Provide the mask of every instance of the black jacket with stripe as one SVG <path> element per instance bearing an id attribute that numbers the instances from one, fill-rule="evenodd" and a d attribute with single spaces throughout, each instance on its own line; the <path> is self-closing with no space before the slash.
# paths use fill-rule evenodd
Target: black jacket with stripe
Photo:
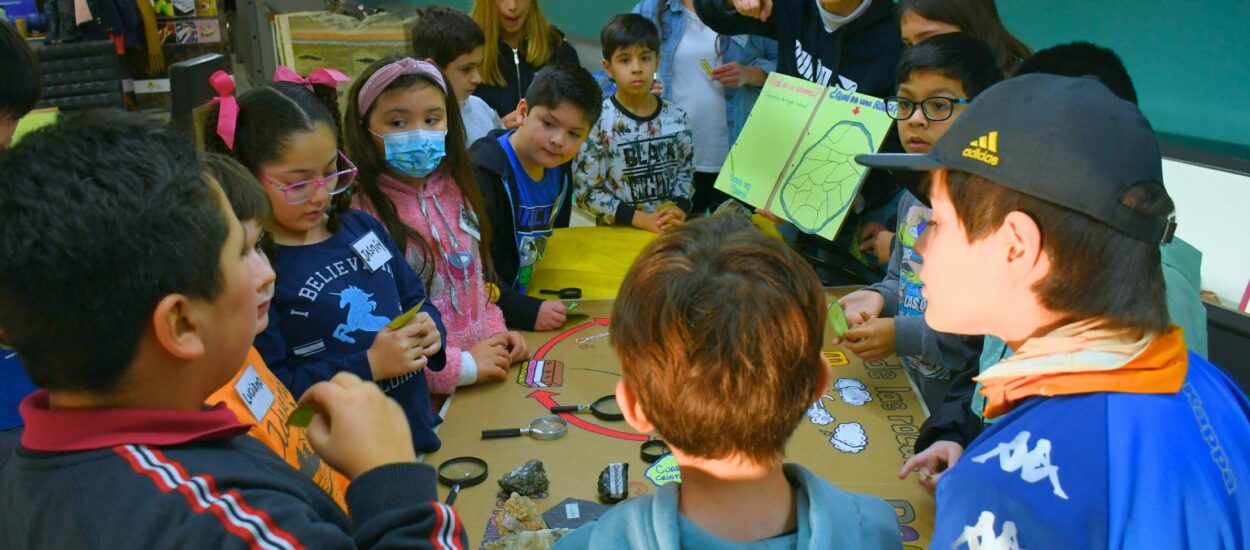
<path id="1" fill-rule="evenodd" d="M 28 421 L 27 436 L 0 473 L 0 548 L 26 549 L 61 548 L 249 548 L 272 549 L 326 548 L 466 548 L 462 525 L 453 510 L 437 501 L 434 469 L 420 464 L 392 464 L 366 472 L 350 484 L 346 497 L 352 520 L 347 517 L 329 496 L 304 475 L 295 470 L 257 440 L 236 430 L 203 425 L 216 423 L 215 419 L 173 417 L 166 425 L 186 425 L 199 422 L 201 432 L 191 440 L 171 445 L 117 444 L 101 448 L 73 451 L 35 451 L 25 446 L 41 438 L 40 429 L 54 429 L 52 425 Z M 136 430 L 135 440 L 153 440 L 152 434 Z M 213 415 L 220 409 L 209 409 L 202 414 Z"/>

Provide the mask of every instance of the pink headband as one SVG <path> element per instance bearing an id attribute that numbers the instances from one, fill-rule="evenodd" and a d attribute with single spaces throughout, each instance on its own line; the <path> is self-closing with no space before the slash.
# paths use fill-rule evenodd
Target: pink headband
<path id="1" fill-rule="evenodd" d="M 342 82 L 348 82 L 352 79 L 336 69 L 320 68 L 312 70 L 307 78 L 301 77 L 296 71 L 284 66 L 280 66 L 276 69 L 273 81 L 300 84 L 311 90 L 314 84 L 335 88 Z"/>
<path id="2" fill-rule="evenodd" d="M 359 112 L 363 117 L 377 97 L 394 81 L 400 76 L 415 74 L 425 74 L 431 76 L 440 86 L 446 95 L 447 89 L 442 74 L 436 66 L 428 62 L 406 57 L 387 65 L 378 70 L 365 82 L 360 91 L 358 101 Z"/>
<path id="3" fill-rule="evenodd" d="M 233 150 L 236 126 L 239 108 L 236 98 L 232 95 L 235 87 L 233 79 L 229 74 L 222 70 L 218 70 L 210 76 L 209 82 L 219 96 L 210 100 L 210 104 L 219 104 L 219 109 L 217 120 L 217 134 L 223 141 L 229 150 Z"/>

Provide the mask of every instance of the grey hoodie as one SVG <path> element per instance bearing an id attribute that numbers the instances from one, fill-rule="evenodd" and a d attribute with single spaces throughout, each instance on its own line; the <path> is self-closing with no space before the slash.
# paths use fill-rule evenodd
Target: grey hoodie
<path id="1" fill-rule="evenodd" d="M 678 511 L 679 482 L 664 485 L 656 494 L 633 498 L 617 506 L 599 519 L 568 534 L 555 545 L 556 550 L 588 548 L 602 549 L 671 550 L 687 548 L 710 549 L 817 548 L 860 549 L 902 548 L 902 543 L 896 514 L 891 506 L 878 497 L 850 493 L 837 488 L 797 464 L 785 464 L 784 473 L 797 490 L 797 531 L 792 534 L 745 544 L 720 540 L 698 528 Z"/>

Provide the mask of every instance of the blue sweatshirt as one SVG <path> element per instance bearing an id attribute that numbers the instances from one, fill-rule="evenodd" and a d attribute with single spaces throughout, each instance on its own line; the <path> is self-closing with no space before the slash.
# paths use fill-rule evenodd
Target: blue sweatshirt
<path id="1" fill-rule="evenodd" d="M 878 497 L 850 493 L 834 487 L 798 464 L 785 464 L 784 472 L 797 494 L 797 528 L 794 532 L 751 543 L 734 543 L 716 538 L 687 519 L 678 510 L 679 483 L 665 484 L 656 494 L 633 498 L 616 506 L 598 520 L 581 527 L 559 540 L 554 548 L 561 550 L 587 548 L 600 549 L 657 549 L 674 550 L 680 548 L 721 550 L 736 549 L 803 548 L 872 549 L 901 548 L 901 537 L 896 514 L 891 506 Z"/>
<path id="2" fill-rule="evenodd" d="M 22 426 L 23 422 L 18 411 L 18 406 L 22 399 L 36 389 L 26 374 L 16 352 L 0 345 L 0 431 L 7 430 Z"/>
<path id="3" fill-rule="evenodd" d="M 938 485 L 935 529 L 931 542 L 932 548 L 994 548 L 1247 548 L 1250 543 L 1250 425 L 1250 400 L 1217 368 L 1190 351 L 1185 381 L 1179 392 L 1159 394 L 1102 392 L 1026 399 L 977 438 Z"/>
<path id="4" fill-rule="evenodd" d="M 280 246 L 273 263 L 278 275 L 267 328 L 253 343 L 271 369 L 297 399 L 313 384 L 328 380 L 341 371 L 352 372 L 363 379 L 373 380 L 367 354 L 377 332 L 394 318 L 426 298 L 422 282 L 379 222 L 362 211 L 352 210 L 342 216 L 340 229 L 324 242 L 302 246 Z M 418 371 L 375 382 L 405 409 L 417 452 L 434 452 L 441 444 L 432 429 L 442 420 L 430 410 L 430 390 L 424 375 Z M 362 246 L 373 238 L 382 243 L 371 251 L 376 262 L 374 271 L 352 245 Z M 438 312 L 430 301 L 420 309 L 432 317 L 445 341 L 445 330 Z M 438 372 L 445 364 L 445 352 L 441 350 L 429 359 L 427 367 Z"/>

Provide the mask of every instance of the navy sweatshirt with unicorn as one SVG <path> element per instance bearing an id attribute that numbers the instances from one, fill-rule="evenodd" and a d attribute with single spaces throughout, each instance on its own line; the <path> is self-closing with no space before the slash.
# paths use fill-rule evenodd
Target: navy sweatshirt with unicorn
<path id="1" fill-rule="evenodd" d="M 267 329 L 256 337 L 255 345 L 269 367 L 298 399 L 313 383 L 328 380 L 341 371 L 351 372 L 365 380 L 373 379 L 367 353 L 378 331 L 392 319 L 425 299 L 425 288 L 381 224 L 363 211 L 352 210 L 342 216 L 340 229 L 324 242 L 300 246 L 279 246 L 274 263 L 277 279 Z M 430 410 L 430 391 L 425 377 L 419 370 L 404 375 L 375 381 L 381 389 L 400 404 L 407 414 L 416 451 L 433 453 L 441 444 L 433 429 L 442 420 Z M 420 309 L 432 317 L 445 341 L 445 330 L 440 315 L 430 301 Z M 445 364 L 445 353 L 441 350 L 429 359 L 427 367 L 438 372 Z"/>

